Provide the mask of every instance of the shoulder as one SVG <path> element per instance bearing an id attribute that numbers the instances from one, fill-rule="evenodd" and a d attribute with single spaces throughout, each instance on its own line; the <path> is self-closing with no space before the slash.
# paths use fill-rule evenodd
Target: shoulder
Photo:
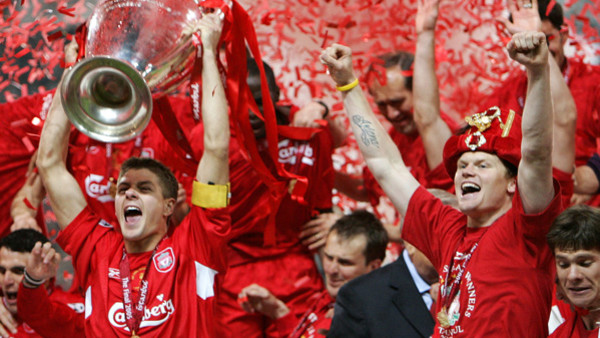
<path id="1" fill-rule="evenodd" d="M 356 297 L 371 299 L 371 295 L 375 293 L 379 294 L 384 292 L 384 289 L 388 287 L 393 272 L 401 268 L 401 264 L 403 264 L 402 257 L 399 257 L 397 261 L 375 270 L 365 275 L 360 276 L 350 281 L 340 289 L 340 292 L 338 296 L 344 294 L 356 293 Z"/>

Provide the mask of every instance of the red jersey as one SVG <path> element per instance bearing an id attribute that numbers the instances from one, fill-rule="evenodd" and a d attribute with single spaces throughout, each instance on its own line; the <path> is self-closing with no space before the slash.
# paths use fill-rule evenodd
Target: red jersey
<path id="1" fill-rule="evenodd" d="M 564 312 L 561 314 L 565 317 L 565 321 L 559 326 L 556 329 L 549 337 L 552 338 L 595 338 L 600 337 L 600 329 L 596 328 L 592 330 L 587 330 L 583 324 L 583 320 L 579 314 L 574 311 Z"/>
<path id="2" fill-rule="evenodd" d="M 227 208 L 219 209 L 204 209 L 192 206 L 190 214 L 159 243 L 151 263 L 147 265 L 151 255 L 147 253 L 128 255 L 134 294 L 138 293 L 136 287 L 145 274 L 149 283 L 146 303 L 141 324 L 137 334 L 141 336 L 172 337 L 184 336 L 191 337 L 213 337 L 214 333 L 215 275 L 226 271 L 226 262 L 223 250 L 230 228 L 230 220 Z M 112 226 L 95 215 L 87 206 L 66 229 L 61 232 L 57 241 L 73 258 L 74 267 L 80 282 L 86 290 L 85 335 L 94 337 L 113 336 L 131 336 L 123 308 L 123 292 L 120 274 L 120 264 L 124 250 L 123 238 L 113 230 Z M 145 271 L 146 266 L 150 266 L 149 271 Z"/>
<path id="3" fill-rule="evenodd" d="M 436 314 L 442 310 L 444 290 L 449 290 L 457 276 L 461 276 L 458 292 L 450 292 L 454 297 L 446 304 L 449 326 L 445 328 L 437 322 L 433 337 L 547 337 L 549 312 L 552 298 L 554 271 L 553 255 L 546 242 L 545 236 L 553 220 L 562 210 L 559 183 L 554 182 L 555 196 L 545 211 L 535 215 L 525 215 L 518 190 L 514 195 L 511 209 L 495 221 L 491 226 L 483 228 L 467 228 L 467 217 L 458 210 L 444 204 L 421 187 L 416 190 L 409 203 L 402 234 L 403 238 L 414 245 L 428 257 L 440 274 L 440 295 L 436 304 Z M 444 287 L 447 278 L 449 287 Z"/>
<path id="4" fill-rule="evenodd" d="M 600 75 L 600 67 L 591 65 L 572 59 L 567 59 L 565 68 L 563 72 L 567 84 L 575 101 L 577 110 L 576 145 L 576 166 L 584 165 L 597 149 L 597 141 L 600 136 L 600 123 L 599 119 L 600 109 L 600 83 L 598 79 Z M 482 108 L 486 109 L 492 106 L 497 106 L 508 109 L 513 109 L 516 113 L 521 114 L 524 106 L 527 87 L 527 77 L 525 73 L 520 71 L 511 77 L 491 96 Z"/>
<path id="5" fill-rule="evenodd" d="M 19 318 L 24 321 L 23 329 L 25 333 L 29 329 L 44 337 L 84 337 L 84 300 L 82 296 L 72 293 L 68 293 L 57 287 L 54 287 L 47 290 L 43 287 L 31 288 L 24 287 L 21 282 L 17 296 L 17 306 Z"/>
<path id="6" fill-rule="evenodd" d="M 308 250 L 300 244 L 299 236 L 300 228 L 321 210 L 332 209 L 333 169 L 331 155 L 333 149 L 331 135 L 327 129 L 322 129 L 306 142 L 280 136 L 279 143 L 279 161 L 288 172 L 308 178 L 308 188 L 304 196 L 306 203 L 293 200 L 289 193 L 285 195 L 276 212 L 276 246 L 264 247 L 264 233 L 269 216 L 273 212 L 268 188 L 240 148 L 239 140 L 233 136 L 230 142 L 229 160 L 231 188 L 231 201 L 230 206 L 232 222 L 232 235 L 229 244 L 230 249 L 228 259 L 231 266 L 253 261 L 257 258 L 276 256 L 294 250 Z M 258 142 L 258 150 L 265 158 L 267 150 L 265 139 Z M 193 145 L 197 154 L 201 149 L 202 145 L 198 143 Z M 273 165 L 266 159 L 265 161 L 272 173 L 275 169 Z M 198 125 L 194 132 L 202 132 L 202 125 Z"/>
<path id="7" fill-rule="evenodd" d="M 278 319 L 276 323 L 280 337 L 299 338 L 325 337 L 326 333 L 330 328 L 333 315 L 333 310 L 335 303 L 335 299 L 331 297 L 327 290 L 323 290 L 322 292 L 315 294 L 312 298 L 308 300 L 311 304 L 308 310 L 303 314 L 301 318 L 296 318 L 290 314 Z"/>

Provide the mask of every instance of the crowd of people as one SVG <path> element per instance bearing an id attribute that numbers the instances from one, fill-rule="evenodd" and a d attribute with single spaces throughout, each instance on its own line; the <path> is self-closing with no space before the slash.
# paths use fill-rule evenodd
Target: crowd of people
<path id="1" fill-rule="evenodd" d="M 154 112 L 173 114 L 191 152 L 185 159 L 174 149 L 173 140 L 154 121 L 131 141 L 111 144 L 92 139 L 72 127 L 61 101 L 61 88 L 0 105 L 0 114 L 18 112 L 44 116 L 41 136 L 22 187 L 14 196 L 11 208 L 12 225 L 0 242 L 0 337 L 143 337 L 325 337 L 598 337 L 600 333 L 600 211 L 597 207 L 600 177 L 597 118 L 600 108 L 599 68 L 566 58 L 564 48 L 567 38 L 561 5 L 551 0 L 507 0 L 511 18 L 502 21 L 512 37 L 505 50 L 525 70 L 508 79 L 481 107 L 480 112 L 456 122 L 441 111 L 435 57 L 435 39 L 440 0 L 419 0 L 415 24 L 416 51 L 383 51 L 365 75 L 354 71 L 351 47 L 334 43 L 323 50 L 320 57 L 336 87 L 367 168 L 359 178 L 335 172 L 331 154 L 348 136 L 342 125 L 330 119 L 328 106 L 316 98 L 301 108 L 278 104 L 280 94 L 273 70 L 267 63 L 247 57 L 245 80 L 224 78 L 220 63 L 225 23 L 219 11 L 205 13 L 194 28 L 203 49 L 195 61 L 201 64 L 200 116 L 194 117 L 189 96 L 171 96 L 155 99 Z M 369 202 L 373 208 L 342 215 L 332 204 L 333 188 L 354 199 Z M 72 287 L 66 291 L 55 284 L 60 255 L 58 245 L 69 255 L 75 272 Z M 52 244 L 40 206 L 46 196 L 61 231 Z M 399 224 L 383 223 L 376 207 L 384 198 L 390 201 L 398 212 Z M 66 63 L 78 62 L 80 46 L 74 41 L 65 50 Z M 393 263 L 384 264 L 389 244 L 403 248 Z M 232 105 L 229 90 L 239 90 L 247 103 Z M 370 79 L 365 85 L 377 111 L 363 91 L 360 78 Z M 389 131 L 381 122 L 380 115 L 392 125 Z M 232 121 L 242 115 L 247 121 Z"/>

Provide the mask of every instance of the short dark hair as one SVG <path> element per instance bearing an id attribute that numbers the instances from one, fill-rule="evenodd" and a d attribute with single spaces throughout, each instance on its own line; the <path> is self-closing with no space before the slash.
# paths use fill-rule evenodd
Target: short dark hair
<path id="1" fill-rule="evenodd" d="M 21 229 L 10 233 L 10 234 L 0 239 L 0 248 L 6 248 L 9 250 L 14 252 L 27 253 L 31 252 L 37 242 L 41 242 L 43 244 L 49 241 L 44 235 L 37 231 L 30 229 Z"/>
<path id="2" fill-rule="evenodd" d="M 564 23 L 564 19 L 563 10 L 561 6 L 558 2 L 554 1 L 553 6 L 548 15 L 546 15 L 547 9 L 550 2 L 549 0 L 538 0 L 538 9 L 539 15 L 541 20 L 548 20 L 556 29 L 560 30 Z"/>
<path id="3" fill-rule="evenodd" d="M 398 66 L 402 71 L 409 71 L 412 69 L 414 61 L 414 54 L 404 51 L 398 51 L 379 55 L 376 57 L 383 62 L 382 66 L 386 69 Z M 413 76 L 412 75 L 408 76 L 405 76 L 405 86 L 407 89 L 412 91 Z M 367 71 L 374 71 L 372 64 Z"/>
<path id="4" fill-rule="evenodd" d="M 373 214 L 365 210 L 355 210 L 352 214 L 346 215 L 337 220 L 330 230 L 330 233 L 335 231 L 338 237 L 345 240 L 351 240 L 357 236 L 364 235 L 366 239 L 366 247 L 363 253 L 366 259 L 366 264 L 376 259 L 384 260 L 388 239 L 387 233 L 380 220 L 376 218 Z"/>
<path id="5" fill-rule="evenodd" d="M 547 240 L 550 247 L 553 251 L 557 249 L 565 251 L 590 250 L 594 249 L 600 251 L 600 210 L 586 205 L 576 205 L 565 210 L 555 219 L 547 235 Z"/>
<path id="6" fill-rule="evenodd" d="M 506 172 L 506 177 L 510 179 L 516 177 L 518 173 L 518 169 L 517 166 L 516 166 L 507 160 L 504 159 L 499 157 L 500 160 L 506 169 L 507 173 Z"/>
<path id="7" fill-rule="evenodd" d="M 164 198 L 173 198 L 177 199 L 178 187 L 178 182 L 171 170 L 159 161 L 151 158 L 139 157 L 131 157 L 122 164 L 119 176 L 120 179 L 127 171 L 134 169 L 148 169 L 158 177 L 162 192 Z"/>

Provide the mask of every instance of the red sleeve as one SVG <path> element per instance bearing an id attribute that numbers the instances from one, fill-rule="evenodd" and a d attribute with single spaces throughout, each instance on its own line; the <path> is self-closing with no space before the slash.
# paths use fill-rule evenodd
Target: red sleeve
<path id="1" fill-rule="evenodd" d="M 561 190 L 560 184 L 554 179 L 553 179 L 555 195 L 545 210 L 535 214 L 526 214 L 522 207 L 523 203 L 518 188 L 513 199 L 511 212 L 515 214 L 516 230 L 522 232 L 524 237 L 524 242 L 527 247 L 527 253 L 533 253 L 538 266 L 550 266 L 554 268 L 553 261 L 554 257 L 547 244 L 546 236 L 554 220 L 563 210 Z"/>
<path id="2" fill-rule="evenodd" d="M 405 217 L 402 233 L 402 238 L 416 247 L 427 256 L 439 272 L 444 263 L 443 258 L 454 253 L 458 249 L 454 246 L 464 237 L 467 221 L 466 216 L 459 211 L 449 206 L 444 205 L 440 200 L 427 191 L 424 187 L 420 186 L 411 197 Z"/>
<path id="3" fill-rule="evenodd" d="M 84 326 L 84 318 L 83 314 L 78 314 L 67 305 L 56 301 L 51 301 L 45 288 L 41 287 L 32 289 L 24 287 L 21 282 L 17 296 L 17 305 L 19 317 L 39 334 L 44 337 L 85 337 Z"/>
<path id="4" fill-rule="evenodd" d="M 572 196 L 574 192 L 574 184 L 572 174 L 567 173 L 557 169 L 553 167 L 553 177 L 557 180 L 560 185 L 562 202 L 564 208 L 570 206 L 570 201 Z"/>
<path id="5" fill-rule="evenodd" d="M 231 219 L 229 211 L 229 207 L 212 209 L 204 209 L 196 206 L 192 206 L 191 211 L 178 226 L 173 229 L 173 241 L 178 242 L 178 246 L 185 248 L 184 252 L 189 252 L 193 259 L 211 268 L 220 272 L 224 272 L 227 267 L 227 262 L 225 258 L 225 248 L 229 238 L 231 227 Z"/>
<path id="6" fill-rule="evenodd" d="M 117 245 L 122 243 L 121 236 L 116 234 L 112 225 L 96 216 L 87 205 L 80 213 L 65 229 L 61 231 L 56 241 L 65 252 L 72 256 L 74 269 L 78 279 L 82 285 L 89 285 L 87 278 L 94 275 L 90 272 L 95 268 L 92 258 L 96 248 L 101 248 L 101 250 L 107 252 L 111 249 L 109 246 Z"/>

